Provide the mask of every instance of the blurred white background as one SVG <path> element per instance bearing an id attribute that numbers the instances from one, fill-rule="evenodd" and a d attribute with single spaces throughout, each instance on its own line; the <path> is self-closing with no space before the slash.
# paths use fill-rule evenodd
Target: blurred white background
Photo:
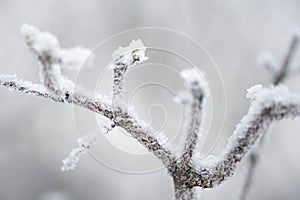
<path id="1" fill-rule="evenodd" d="M 270 51 L 279 64 L 288 46 L 290 31 L 296 27 L 300 28 L 300 0 L 263 0 L 243 1 L 235 0 L 224 2 L 214 0 L 210 1 L 181 1 L 177 0 L 161 1 L 157 0 L 149 1 L 119 1 L 115 0 L 105 1 L 90 0 L 88 1 L 54 0 L 34 1 L 0 0 L 0 45 L 0 73 L 15 74 L 27 80 L 38 81 L 36 60 L 24 45 L 19 29 L 24 22 L 38 26 L 43 30 L 49 30 L 57 36 L 64 47 L 80 46 L 92 48 L 113 34 L 133 28 L 144 27 L 161 27 L 177 30 L 193 38 L 204 46 L 217 64 L 222 75 L 227 96 L 227 114 L 222 136 L 213 153 L 219 154 L 241 117 L 246 113 L 249 103 L 245 97 L 246 89 L 257 83 L 269 85 L 271 75 L 257 63 L 257 56 L 266 49 Z M 153 173 L 136 175 L 118 172 L 100 164 L 87 155 L 81 161 L 75 171 L 64 173 L 60 171 L 61 161 L 76 144 L 76 129 L 72 107 L 51 102 L 47 100 L 39 99 L 15 92 L 0 87 L 0 200 L 77 200 L 88 199 L 133 200 L 142 199 L 147 200 L 172 199 L 172 181 L 164 170 Z M 288 199 L 293 200 L 300 199 L 300 174 L 299 143 L 300 137 L 298 132 L 300 125 L 298 120 L 286 121 L 273 125 L 263 152 L 263 159 L 257 172 L 254 186 L 251 191 L 250 199 Z M 231 179 L 215 189 L 203 192 L 203 199 L 237 199 L 243 179 L 245 163 L 243 161 L 237 172 Z M 300 75 L 291 77 L 286 83 L 293 92 L 300 93 Z M 300 66 L 300 51 L 298 51 L 293 66 Z M 102 153 L 110 155 L 109 151 Z"/>

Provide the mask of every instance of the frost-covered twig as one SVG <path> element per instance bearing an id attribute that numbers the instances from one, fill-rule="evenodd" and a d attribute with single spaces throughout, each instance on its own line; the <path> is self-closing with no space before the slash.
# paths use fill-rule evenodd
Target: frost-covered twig
<path id="1" fill-rule="evenodd" d="M 62 75 L 60 65 L 62 60 L 60 56 L 61 49 L 60 48 L 59 43 L 56 37 L 51 34 L 47 32 L 42 32 L 36 27 L 25 24 L 21 28 L 21 32 L 23 35 L 26 43 L 30 48 L 36 55 L 40 62 L 40 69 L 41 81 L 48 91 L 60 101 L 63 102 L 73 93 L 74 89 L 74 83 Z"/>
<path id="2" fill-rule="evenodd" d="M 76 166 L 77 162 L 78 163 L 81 156 L 82 155 L 88 152 L 89 149 L 96 143 L 100 136 L 101 132 L 97 131 L 92 132 L 82 137 L 77 140 L 79 145 L 78 147 L 73 149 L 67 157 L 62 161 L 62 165 L 61 170 L 64 171 L 74 170 Z"/>
<path id="3" fill-rule="evenodd" d="M 294 34 L 291 40 L 291 42 L 289 48 L 287 52 L 283 61 L 282 66 L 280 70 L 276 75 L 274 78 L 273 83 L 275 85 L 279 84 L 281 82 L 286 78 L 288 74 L 290 69 L 290 65 L 292 61 L 293 57 L 295 54 L 299 43 L 300 37 L 298 34 Z"/>
<path id="4" fill-rule="evenodd" d="M 179 145 L 178 160 L 178 164 L 177 168 L 184 170 L 191 164 L 191 160 L 194 154 L 197 147 L 198 141 L 202 135 L 201 130 L 202 125 L 204 116 L 204 109 L 203 107 L 206 95 L 208 94 L 207 86 L 205 80 L 197 70 L 192 69 L 188 69 L 181 72 L 181 77 L 185 80 L 185 84 L 187 91 L 181 92 L 175 100 L 182 104 L 186 107 L 185 121 L 186 121 L 183 129 L 183 133 Z M 197 190 L 197 188 L 188 188 L 183 185 L 181 181 L 182 177 L 182 171 L 173 174 L 175 199 L 188 200 L 198 200 L 200 191 Z"/>
<path id="5" fill-rule="evenodd" d="M 111 120 L 114 124 L 114 126 L 118 126 L 124 129 L 143 145 L 167 166 L 174 162 L 175 158 L 172 153 L 160 144 L 157 138 L 153 135 L 148 127 L 132 113 L 128 112 L 126 108 L 119 109 L 117 115 L 116 114 L 113 108 L 111 98 L 106 96 L 83 91 L 77 91 L 73 82 L 61 73 L 61 67 L 69 67 L 66 65 L 72 65 L 77 64 L 77 66 L 83 63 L 82 59 L 86 58 L 88 50 L 84 49 L 76 49 L 76 54 L 74 49 L 64 49 L 60 48 L 58 41 L 55 36 L 48 32 L 41 32 L 38 28 L 28 25 L 23 25 L 21 31 L 25 39 L 26 43 L 35 54 L 36 54 L 41 65 L 41 78 L 42 84 L 34 84 L 28 81 L 24 81 L 12 75 L 0 75 L 0 85 L 29 94 L 34 96 L 48 98 L 61 103 L 69 103 L 74 104 L 98 113 Z M 138 49 L 134 47 L 130 53 L 130 56 L 126 55 L 125 54 L 118 58 L 115 56 L 121 56 L 114 53 L 113 57 L 115 61 L 129 62 L 133 65 L 146 60 L 145 52 L 145 48 L 140 46 Z M 139 40 L 132 44 L 143 44 Z M 119 49 L 116 53 L 120 53 Z"/>
<path id="6" fill-rule="evenodd" d="M 228 143 L 220 156 L 209 156 L 203 159 L 195 157 L 192 163 L 182 166 L 179 162 L 171 173 L 173 177 L 175 190 L 175 195 L 176 199 L 187 200 L 193 195 L 192 189 L 196 187 L 207 188 L 212 188 L 220 184 L 229 178 L 233 173 L 242 159 L 260 137 L 265 133 L 272 122 L 287 118 L 300 117 L 300 97 L 292 94 L 288 90 L 285 86 L 272 86 L 269 88 L 262 88 L 262 86 L 256 86 L 248 91 L 251 93 L 246 96 L 251 97 L 251 104 L 248 113 L 243 118 L 231 137 L 229 138 Z"/>
<path id="7" fill-rule="evenodd" d="M 113 119 L 113 112 L 111 108 L 111 101 L 105 96 L 96 95 L 95 97 L 86 95 L 84 93 L 80 93 L 74 92 L 74 94 L 68 97 L 66 101 L 62 102 L 61 99 L 54 95 L 50 94 L 46 88 L 43 85 L 34 83 L 20 79 L 15 75 L 6 75 L 0 74 L 0 85 L 8 88 L 11 90 L 19 91 L 36 97 L 50 99 L 56 102 L 62 103 L 67 103 L 74 104 L 81 107 L 85 108 L 89 110 L 100 114 L 108 118 Z"/>
<path id="8" fill-rule="evenodd" d="M 147 60 L 148 59 L 145 55 L 146 48 L 140 39 L 136 40 L 134 40 L 126 47 L 120 47 L 115 51 L 113 53 L 112 58 L 113 56 L 113 61 L 110 67 L 111 68 L 112 68 L 114 72 L 113 85 L 113 106 L 117 108 L 118 107 L 123 107 L 125 106 L 124 97 L 124 79 L 127 71 L 129 67 L 132 67 Z"/>
<path id="9" fill-rule="evenodd" d="M 261 56 L 260 59 L 262 63 L 269 70 L 273 76 L 273 79 L 272 84 L 277 85 L 283 82 L 290 75 L 292 75 L 291 70 L 292 70 L 291 63 L 294 56 L 297 50 L 299 43 L 300 37 L 299 33 L 296 33 L 292 35 L 292 36 L 289 47 L 283 60 L 281 67 L 279 67 L 271 57 L 273 57 L 269 54 L 264 54 L 264 56 Z M 245 180 L 243 184 L 239 199 L 242 200 L 246 200 L 247 197 L 253 183 L 254 177 L 256 170 L 258 164 L 260 160 L 261 151 L 265 142 L 265 136 L 263 136 L 260 140 L 256 148 L 253 148 L 250 152 L 248 158 L 248 164 L 246 168 L 246 173 Z M 298 74 L 300 68 L 298 68 Z"/>
<path id="10" fill-rule="evenodd" d="M 271 123 L 271 122 L 280 120 L 286 118 L 292 118 L 300 116 L 300 97 L 290 93 L 286 87 L 282 86 L 272 87 L 268 88 L 263 88 L 257 92 L 256 100 L 252 102 L 248 112 L 243 118 L 231 137 L 229 139 L 226 147 L 220 156 L 216 157 L 210 156 L 205 158 L 197 163 L 196 166 L 191 166 L 186 170 L 184 174 L 185 183 L 187 188 L 198 186 L 205 188 L 211 188 L 220 184 L 233 174 L 240 161 L 251 148 L 258 139 L 260 137 L 266 132 Z"/>
<path id="11" fill-rule="evenodd" d="M 197 144 L 198 140 L 201 135 L 201 127 L 203 119 L 204 110 L 203 106 L 205 98 L 208 92 L 206 89 L 206 83 L 200 75 L 196 70 L 186 70 L 181 72 L 181 76 L 185 79 L 187 89 L 187 93 L 182 102 L 185 103 L 187 108 L 185 117 L 186 123 L 183 132 L 183 138 L 180 144 L 183 148 L 181 153 L 181 163 L 184 165 L 188 164 L 194 154 Z"/>
<path id="12" fill-rule="evenodd" d="M 125 73 L 128 68 L 147 59 L 145 55 L 145 49 L 140 41 L 135 41 L 125 48 L 119 50 L 114 53 L 112 66 L 114 70 L 113 98 L 97 94 L 75 90 L 75 84 L 64 75 L 61 70 L 64 66 L 82 62 L 82 55 L 79 60 L 71 55 L 76 55 L 73 50 L 69 51 L 60 48 L 57 39 L 49 33 L 45 33 L 34 27 L 26 25 L 21 29 L 27 44 L 36 55 L 41 64 L 41 85 L 19 79 L 14 75 L 0 75 L 0 85 L 38 97 L 50 99 L 56 102 L 74 104 L 95 112 L 107 118 L 111 121 L 109 128 L 120 127 L 126 131 L 159 159 L 168 170 L 174 181 L 175 195 L 176 200 L 184 200 L 199 199 L 197 188 L 212 188 L 220 184 L 231 176 L 246 153 L 252 148 L 254 144 L 267 130 L 272 121 L 300 116 L 300 97 L 290 94 L 287 88 L 283 86 L 272 86 L 268 88 L 262 88 L 262 86 L 255 86 L 248 91 L 251 102 L 249 110 L 240 123 L 230 138 L 226 147 L 219 157 L 209 156 L 205 158 L 198 158 L 194 151 L 201 133 L 201 127 L 203 111 L 203 102 L 207 92 L 205 83 L 194 69 L 182 72 L 188 87 L 190 98 L 184 100 L 188 107 L 189 113 L 185 134 L 185 139 L 182 145 L 182 158 L 177 160 L 171 151 L 166 148 L 165 138 L 154 135 L 150 127 L 133 113 L 124 102 L 123 95 L 124 90 L 123 85 Z M 99 135 L 98 131 L 79 140 L 79 147 L 74 149 L 63 162 L 62 170 L 69 170 L 74 168 L 80 157 L 84 153 L 96 142 Z M 282 80 L 287 73 L 283 76 L 274 80 Z M 283 65 L 289 65 L 289 61 L 285 61 Z M 87 51 L 81 51 L 85 56 Z M 292 54 L 288 53 L 290 59 Z M 129 52 L 125 54 L 120 52 Z"/>

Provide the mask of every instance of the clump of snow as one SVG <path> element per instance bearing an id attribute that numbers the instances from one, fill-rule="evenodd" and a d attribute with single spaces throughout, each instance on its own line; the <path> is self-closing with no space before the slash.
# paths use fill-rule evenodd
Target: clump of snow
<path id="1" fill-rule="evenodd" d="M 125 66 L 132 66 L 143 62 L 147 60 L 148 58 L 146 55 L 146 48 L 143 43 L 140 39 L 136 40 L 132 40 L 132 41 L 128 46 L 124 47 L 119 47 L 118 49 L 114 51 L 112 55 L 113 61 L 112 65 L 109 67 L 112 69 L 119 68 L 123 68 L 125 64 Z"/>
<path id="2" fill-rule="evenodd" d="M 300 110 L 299 105 L 297 108 L 293 107 L 289 108 L 289 106 L 298 105 L 300 101 L 300 97 L 296 95 L 290 93 L 287 87 L 283 85 L 277 86 L 271 86 L 266 88 L 262 88 L 259 86 L 254 87 L 253 91 L 255 91 L 255 99 L 249 109 L 248 114 L 244 116 L 231 137 L 228 139 L 228 143 L 222 155 L 226 155 L 234 147 L 239 145 L 238 143 L 239 139 L 244 137 L 245 131 L 250 127 L 254 126 L 256 124 L 253 124 L 257 118 L 261 115 L 262 110 L 266 108 L 272 108 L 272 114 L 276 119 L 286 117 L 290 117 L 292 118 L 299 114 Z M 257 134 L 262 134 L 262 131 L 266 131 L 267 128 L 271 122 L 269 119 L 265 119 L 265 120 L 261 126 L 264 129 L 261 131 L 257 131 L 256 135 Z M 250 143 L 258 136 L 252 135 L 246 140 L 249 140 L 245 148 L 249 148 Z M 242 157 L 243 154 L 239 155 L 236 155 L 236 157 Z M 276 105 L 284 105 L 287 107 L 281 106 L 277 107 Z M 287 113 L 284 116 L 283 113 Z"/>
<path id="3" fill-rule="evenodd" d="M 31 25 L 25 24 L 24 23 L 21 27 L 21 33 L 23 36 L 27 44 L 36 52 L 40 54 L 44 53 L 45 52 L 49 52 L 54 55 L 58 54 L 59 47 L 59 43 L 56 37 L 50 33 L 48 32 L 41 32 L 38 28 Z"/>
<path id="4" fill-rule="evenodd" d="M 290 103 L 294 101 L 296 98 L 298 101 L 299 97 L 298 96 L 290 93 L 287 87 L 283 85 L 278 85 L 280 86 L 273 86 L 262 88 L 260 89 L 258 94 L 257 97 L 257 104 L 260 104 L 265 106 L 266 104 L 269 105 L 269 103 L 277 102 Z"/>
<path id="5" fill-rule="evenodd" d="M 113 60 L 115 60 L 125 55 L 133 52 L 134 51 L 140 51 L 145 52 L 146 48 L 141 40 L 142 39 L 138 39 L 136 40 L 132 40 L 130 44 L 128 46 L 124 47 L 120 46 L 121 47 L 117 47 L 119 48 L 113 52 L 112 56 Z"/>
<path id="6" fill-rule="evenodd" d="M 220 160 L 220 158 L 216 156 L 212 155 L 208 155 L 206 156 L 200 152 L 196 150 L 192 158 L 192 162 L 193 166 L 197 168 L 197 169 L 210 168 L 214 167 Z"/>
<path id="7" fill-rule="evenodd" d="M 246 96 L 252 103 L 256 98 L 257 94 L 262 90 L 262 85 L 260 84 L 258 84 L 251 87 L 252 88 L 247 89 L 247 93 Z"/>
<path id="8" fill-rule="evenodd" d="M 188 70 L 183 70 L 180 75 L 185 80 L 187 88 L 188 88 L 191 90 L 196 90 L 206 95 L 209 94 L 208 84 L 207 83 L 205 80 L 204 76 L 198 71 L 194 69 L 186 69 Z M 202 91 L 199 91 L 200 90 Z"/>
<path id="9" fill-rule="evenodd" d="M 87 60 L 88 57 L 92 54 L 91 50 L 82 47 L 78 47 L 67 49 L 60 48 L 59 41 L 54 35 L 49 32 L 40 31 L 40 29 L 34 26 L 26 24 L 21 25 L 21 33 L 23 36 L 27 45 L 36 53 L 39 55 L 43 55 L 45 53 L 49 54 L 53 59 L 58 61 L 62 68 L 67 69 L 79 69 L 83 65 L 86 60 L 88 61 L 87 66 L 91 66 L 93 62 L 93 57 Z"/>

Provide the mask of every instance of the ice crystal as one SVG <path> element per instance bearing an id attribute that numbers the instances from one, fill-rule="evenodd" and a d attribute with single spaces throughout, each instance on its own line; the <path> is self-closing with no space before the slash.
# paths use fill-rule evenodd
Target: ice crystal
<path id="1" fill-rule="evenodd" d="M 61 170 L 64 171 L 74 170 L 82 155 L 88 152 L 88 151 L 98 140 L 101 134 L 101 132 L 100 131 L 96 131 L 83 136 L 77 140 L 79 145 L 79 147 L 73 149 L 67 157 L 62 161 L 62 165 Z"/>

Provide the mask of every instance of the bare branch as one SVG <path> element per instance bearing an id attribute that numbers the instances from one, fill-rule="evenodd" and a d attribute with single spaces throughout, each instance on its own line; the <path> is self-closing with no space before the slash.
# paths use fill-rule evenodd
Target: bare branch
<path id="1" fill-rule="evenodd" d="M 290 64 L 292 61 L 294 55 L 295 55 L 299 42 L 299 37 L 298 35 L 294 35 L 291 40 L 291 42 L 288 50 L 283 61 L 281 69 L 276 75 L 274 78 L 273 83 L 275 85 L 276 85 L 283 81 L 287 76 L 289 72 L 290 68 Z"/>

